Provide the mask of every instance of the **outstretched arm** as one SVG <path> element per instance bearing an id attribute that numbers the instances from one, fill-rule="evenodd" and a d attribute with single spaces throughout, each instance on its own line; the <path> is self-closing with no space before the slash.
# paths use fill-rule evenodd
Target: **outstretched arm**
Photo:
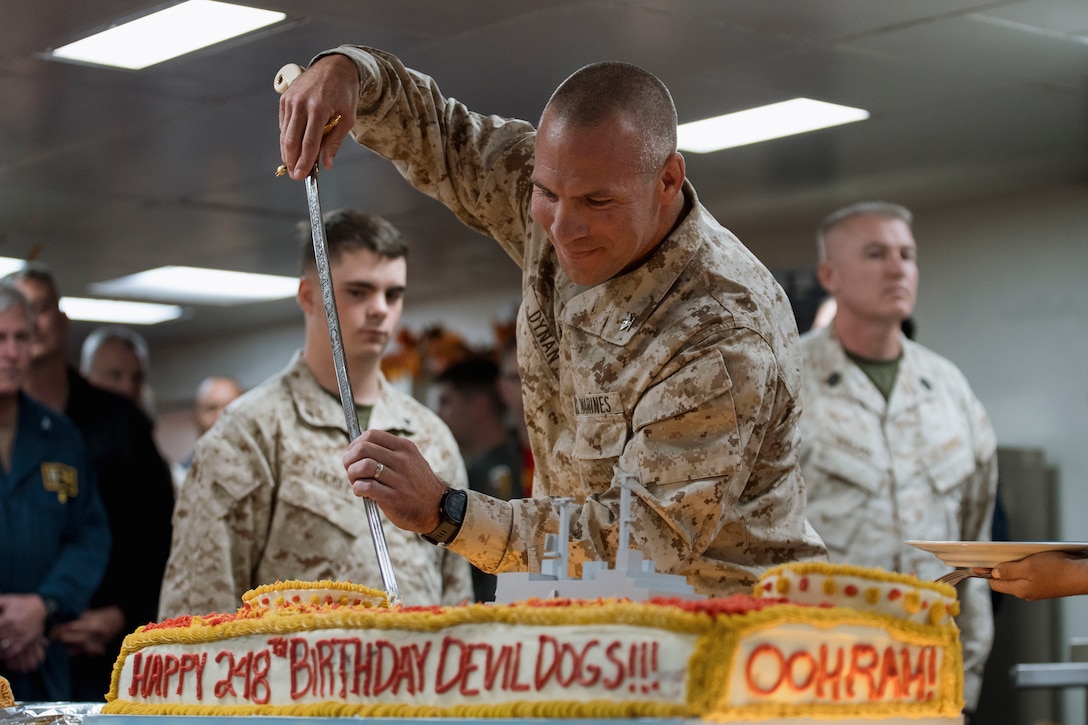
<path id="1" fill-rule="evenodd" d="M 1028 601 L 1084 594 L 1088 594 L 1088 558 L 1062 552 L 1053 551 L 1034 554 L 1020 561 L 1003 563 L 989 571 L 992 577 L 989 581 L 991 588 L 995 591 L 1009 594 Z"/>

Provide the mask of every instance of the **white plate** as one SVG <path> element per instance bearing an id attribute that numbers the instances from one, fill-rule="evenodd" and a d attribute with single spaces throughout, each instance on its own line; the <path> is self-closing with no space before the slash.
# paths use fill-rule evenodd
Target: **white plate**
<path id="1" fill-rule="evenodd" d="M 991 568 L 1003 562 L 1019 560 L 1033 554 L 1046 551 L 1061 551 L 1088 555 L 1088 542 L 988 542 L 966 541 L 922 541 L 912 540 L 905 542 L 914 547 L 933 554 L 946 564 L 953 567 L 980 567 Z"/>

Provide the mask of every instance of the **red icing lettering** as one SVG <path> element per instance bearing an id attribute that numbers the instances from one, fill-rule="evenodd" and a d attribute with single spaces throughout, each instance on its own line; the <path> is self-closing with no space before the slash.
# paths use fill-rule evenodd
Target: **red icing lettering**
<path id="1" fill-rule="evenodd" d="M 790 655 L 786 661 L 786 665 L 788 673 L 788 684 L 794 691 L 803 691 L 809 689 L 816 678 L 817 668 L 816 660 L 810 652 L 800 650 Z M 804 679 L 799 682 L 797 678 L 799 670 L 804 673 Z"/>
<path id="2" fill-rule="evenodd" d="M 150 673 L 145 682 L 142 694 L 145 699 L 152 693 L 159 696 L 163 694 L 162 680 L 163 670 L 163 657 L 160 655 L 153 655 L 151 659 Z"/>
<path id="3" fill-rule="evenodd" d="M 846 692 L 851 698 L 855 697 L 855 682 L 862 679 L 867 680 L 868 686 L 867 690 L 862 697 L 873 697 L 875 690 L 875 671 L 877 667 L 878 657 L 874 647 L 866 644 L 855 644 L 850 649 L 850 669 L 847 676 L 846 685 Z"/>
<path id="4" fill-rule="evenodd" d="M 410 647 L 411 658 L 415 665 L 417 686 L 421 691 L 425 684 L 425 666 L 431 647 L 431 642 L 427 641 L 421 649 L 418 644 L 412 644 Z"/>
<path id="5" fill-rule="evenodd" d="M 785 671 L 785 658 L 778 648 L 770 644 L 761 644 L 753 649 L 748 658 L 745 674 L 747 685 L 750 691 L 765 695 L 769 695 L 777 691 L 783 679 Z M 773 684 L 765 688 L 760 686 L 755 677 L 755 672 L 763 668 L 775 668 L 767 671 L 774 674 L 770 679 Z M 770 664 L 756 665 L 760 659 Z"/>
<path id="6" fill-rule="evenodd" d="M 174 655 L 167 655 L 164 657 L 163 680 L 163 687 L 160 695 L 164 697 L 169 693 L 171 676 L 178 674 L 180 670 L 180 662 L 178 657 Z M 180 686 L 180 677 L 178 685 Z"/>
<path id="7" fill-rule="evenodd" d="M 935 698 L 937 647 L 918 647 L 912 667 L 912 647 L 904 645 L 897 649 L 888 645 L 881 651 L 870 645 L 860 643 L 848 647 L 820 644 L 816 655 L 802 648 L 787 655 L 770 643 L 762 643 L 752 649 L 745 664 L 745 681 L 751 694 L 761 696 L 773 696 L 783 686 L 797 693 L 808 693 L 813 700 L 838 702 L 845 698 L 875 701 L 927 701 Z"/>
<path id="8" fill-rule="evenodd" d="M 271 665 L 271 655 L 266 649 L 254 654 L 251 670 L 251 683 L 247 688 L 250 700 L 256 704 L 267 704 L 271 697 L 271 689 L 267 679 Z"/>
<path id="9" fill-rule="evenodd" d="M 471 674 L 479 669 L 479 665 L 472 661 L 473 653 L 479 651 L 489 651 L 489 645 L 483 644 L 469 644 L 462 648 L 460 662 L 460 683 L 459 693 L 465 696 L 474 696 L 479 694 L 479 689 L 468 687 L 468 680 Z"/>
<path id="10" fill-rule="evenodd" d="M 602 686 L 609 690 L 617 689 L 620 685 L 623 679 L 623 663 L 621 659 L 616 656 L 616 650 L 622 647 L 622 643 L 618 641 L 614 641 L 608 645 L 605 651 L 606 659 L 615 666 L 616 673 L 614 677 L 609 679 L 602 680 Z"/>
<path id="11" fill-rule="evenodd" d="M 508 646 L 504 645 L 499 650 L 497 655 L 493 652 L 489 652 L 484 673 L 484 689 L 489 691 L 495 689 L 495 685 L 501 672 L 503 678 L 499 689 L 508 690 L 507 679 L 509 675 L 509 668 L 511 659 L 513 655 L 513 650 Z"/>
<path id="12" fill-rule="evenodd" d="M 372 673 L 371 664 L 371 657 L 372 645 L 369 641 L 366 645 L 365 655 L 362 651 L 361 645 L 356 649 L 353 667 L 353 675 L 352 694 L 358 694 L 369 696 L 371 688 L 371 677 Z M 359 683 L 362 677 L 362 684 Z"/>
<path id="13" fill-rule="evenodd" d="M 145 673 L 140 669 L 143 662 L 143 652 L 137 652 L 133 655 L 132 662 L 132 676 L 128 690 L 129 697 L 134 697 L 140 689 L 140 685 L 144 681 Z"/>
<path id="14" fill-rule="evenodd" d="M 877 698 L 882 700 L 887 699 L 886 692 L 889 685 L 892 690 L 892 699 L 900 699 L 902 695 L 902 684 L 894 650 L 890 646 L 885 648 L 881 661 L 881 675 L 877 690 Z"/>
<path id="15" fill-rule="evenodd" d="M 435 689 L 436 694 L 444 694 L 458 685 L 459 671 L 455 671 L 452 678 L 448 681 L 444 681 L 446 662 L 449 661 L 449 650 L 454 647 L 463 649 L 463 643 L 458 639 L 446 636 L 443 640 L 436 676 Z M 459 665 L 462 659 L 462 656 L 459 650 L 454 661 Z"/>
<path id="16" fill-rule="evenodd" d="M 522 692 L 530 690 L 530 684 L 518 681 L 518 677 L 521 671 L 522 642 L 517 642 L 514 646 L 514 657 L 508 684 L 506 682 L 506 678 L 504 678 L 504 686 L 511 691 Z"/>
<path id="17" fill-rule="evenodd" d="M 821 644 L 819 648 L 818 665 L 816 676 L 816 696 L 821 699 L 830 699 L 837 702 L 841 696 L 840 686 L 844 671 L 844 650 L 840 647 L 835 647 L 835 665 L 829 670 L 828 663 L 828 655 L 829 647 L 825 644 Z M 830 688 L 830 693 L 826 695 L 824 691 L 825 686 Z"/>
<path id="18" fill-rule="evenodd" d="M 313 660 L 313 670 L 316 676 L 314 685 L 311 689 L 312 694 L 320 698 L 331 697 L 335 690 L 335 676 L 333 671 L 332 660 L 336 648 L 327 640 L 318 640 L 312 644 L 310 649 Z"/>
<path id="19" fill-rule="evenodd" d="M 308 642 L 303 638 L 297 637 L 291 639 L 288 645 L 290 680 L 290 696 L 293 700 L 297 700 L 305 696 L 311 685 L 313 674 L 310 668 Z M 301 675 L 305 675 L 305 680 L 300 683 Z"/>
<path id="20" fill-rule="evenodd" d="M 207 660 L 207 653 L 202 653 L 198 656 L 196 655 L 192 655 L 195 661 L 194 665 L 196 673 L 196 696 L 198 701 L 202 701 L 203 697 L 202 683 L 203 673 Z"/>
<path id="21" fill-rule="evenodd" d="M 222 700 L 228 693 L 233 696 L 236 696 L 231 675 L 235 668 L 234 655 L 230 650 L 223 650 L 217 655 L 215 660 L 218 665 L 225 659 L 228 660 L 228 673 L 226 677 L 215 684 L 213 691 L 215 697 Z"/>
<path id="22" fill-rule="evenodd" d="M 384 692 L 393 688 L 396 681 L 397 670 L 396 666 L 397 654 L 396 646 L 385 640 L 380 640 L 375 643 L 376 651 L 376 656 L 373 691 L 373 695 L 377 696 Z M 389 673 L 387 678 L 383 680 L 383 674 L 386 669 L 386 651 L 391 662 L 388 667 Z"/>

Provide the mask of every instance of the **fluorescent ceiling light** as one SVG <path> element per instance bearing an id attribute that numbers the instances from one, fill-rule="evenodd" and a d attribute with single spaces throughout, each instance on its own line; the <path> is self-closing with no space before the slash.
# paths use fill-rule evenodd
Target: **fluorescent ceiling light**
<path id="1" fill-rule="evenodd" d="M 25 260 L 7 257 L 0 257 L 0 277 L 22 269 L 26 264 Z"/>
<path id="2" fill-rule="evenodd" d="M 870 115 L 866 110 L 803 98 L 789 100 L 678 126 L 678 146 L 680 150 L 698 153 L 705 153 L 759 142 L 867 119 Z"/>
<path id="3" fill-rule="evenodd" d="M 166 266 L 116 279 L 90 285 L 90 291 L 100 295 L 217 305 L 226 305 L 247 302 L 281 299 L 294 296 L 298 288 L 299 278 L 179 266 Z"/>
<path id="4" fill-rule="evenodd" d="M 64 59 L 136 70 L 182 55 L 283 20 L 286 16 L 282 13 L 209 0 L 189 0 L 180 4 L 109 29 L 54 50 L 51 55 Z"/>
<path id="5" fill-rule="evenodd" d="M 59 302 L 59 306 L 69 319 L 124 324 L 151 325 L 179 318 L 182 314 L 182 310 L 179 306 L 140 302 L 69 297 L 62 297 Z"/>

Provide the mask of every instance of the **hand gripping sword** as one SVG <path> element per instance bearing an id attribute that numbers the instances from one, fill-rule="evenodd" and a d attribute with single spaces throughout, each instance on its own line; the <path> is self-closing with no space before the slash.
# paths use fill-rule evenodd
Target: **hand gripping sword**
<path id="1" fill-rule="evenodd" d="M 339 391 L 350 439 L 355 440 L 361 432 L 353 395 L 345 361 L 342 335 L 335 300 L 318 186 L 319 161 L 316 161 L 305 181 L 314 250 Z M 399 593 L 378 507 L 371 499 L 363 499 L 373 543 L 389 605 L 396 606 L 400 603 Z M 304 71 L 297 64 L 288 64 L 281 69 L 275 79 L 274 86 L 277 92 L 283 93 L 294 79 Z M 340 121 L 338 115 L 324 129 L 325 134 Z M 276 175 L 286 173 L 286 167 L 281 166 Z"/>

